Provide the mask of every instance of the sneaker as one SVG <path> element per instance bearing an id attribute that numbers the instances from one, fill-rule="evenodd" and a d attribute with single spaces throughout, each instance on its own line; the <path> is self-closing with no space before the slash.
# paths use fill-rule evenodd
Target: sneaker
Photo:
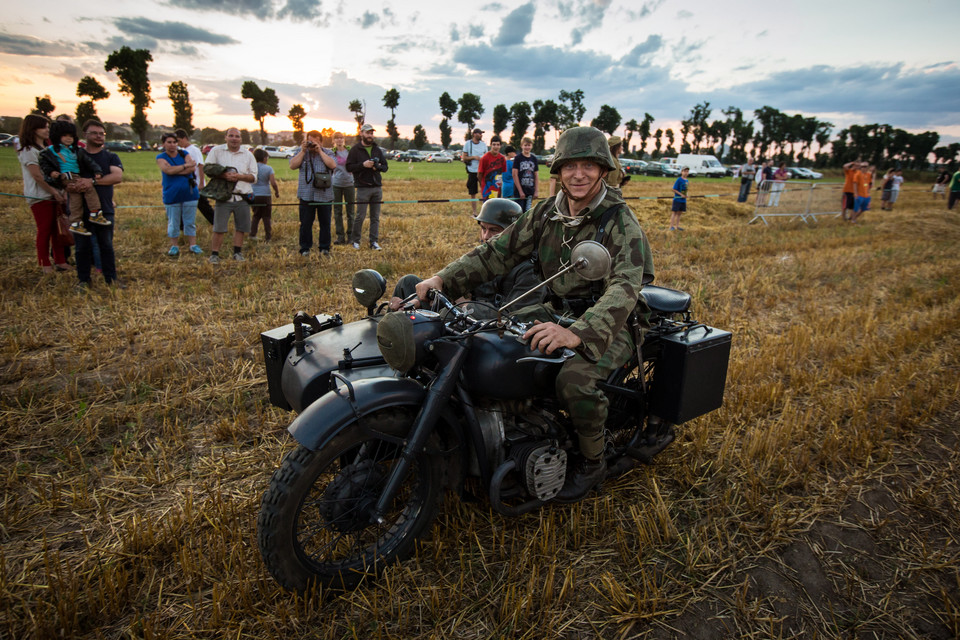
<path id="1" fill-rule="evenodd" d="M 305 250 L 299 252 L 299 255 L 303 257 L 309 257 L 310 253 L 309 251 Z"/>
<path id="2" fill-rule="evenodd" d="M 323 258 L 330 257 L 330 251 L 328 250 L 321 250 L 320 252 L 320 256 L 321 260 Z"/>
<path id="3" fill-rule="evenodd" d="M 75 222 L 70 224 L 70 231 L 75 234 L 85 236 L 90 236 L 93 234 L 81 224 L 83 223 Z"/>
<path id="4" fill-rule="evenodd" d="M 346 244 L 346 240 L 342 236 L 338 236 L 334 243 L 334 245 L 344 245 Z"/>
<path id="5" fill-rule="evenodd" d="M 353 245 L 352 246 L 355 250 L 359 250 L 360 248 L 360 247 L 359 243 L 355 242 L 351 244 Z"/>
<path id="6" fill-rule="evenodd" d="M 203 252 L 202 248 L 195 244 L 189 247 L 189 251 L 194 254 L 198 255 L 202 255 L 204 253 Z"/>
<path id="7" fill-rule="evenodd" d="M 232 259 L 235 261 L 242 262 L 246 260 L 242 254 L 242 253 L 234 253 Z"/>
<path id="8" fill-rule="evenodd" d="M 115 289 L 122 290 L 126 290 L 127 288 L 126 284 L 120 280 L 114 280 L 106 284 L 111 287 Z"/>
<path id="9" fill-rule="evenodd" d="M 77 283 L 75 288 L 78 293 L 89 293 L 91 290 L 91 282 L 81 281 Z"/>
<path id="10" fill-rule="evenodd" d="M 217 264 L 221 261 L 219 255 L 214 254 L 209 257 L 209 262 L 212 264 Z"/>
<path id="11" fill-rule="evenodd" d="M 381 251 L 382 249 L 378 242 L 371 242 L 370 247 L 373 250 L 377 251 Z"/>
<path id="12" fill-rule="evenodd" d="M 168 256 L 175 257 L 179 255 L 180 251 L 178 246 L 171 246 L 168 251 L 167 254 Z"/>
<path id="13" fill-rule="evenodd" d="M 89 213 L 88 222 L 104 226 L 109 226 L 112 224 L 110 220 L 106 219 L 104 215 L 99 211 Z"/>

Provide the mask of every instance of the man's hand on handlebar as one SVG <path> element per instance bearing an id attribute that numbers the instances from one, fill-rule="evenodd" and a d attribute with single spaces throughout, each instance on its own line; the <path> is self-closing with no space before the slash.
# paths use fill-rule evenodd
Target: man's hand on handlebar
<path id="1" fill-rule="evenodd" d="M 551 354 L 556 350 L 566 347 L 574 350 L 581 345 L 581 340 L 575 333 L 570 330 L 552 322 L 544 323 L 537 321 L 523 335 L 523 340 L 529 340 L 530 350 L 539 350 L 546 354 Z"/>
<path id="2" fill-rule="evenodd" d="M 390 299 L 388 306 L 391 311 L 396 311 L 402 308 L 420 308 L 420 302 L 416 297 L 416 292 L 405 298 L 400 298 L 395 296 Z"/>
<path id="3" fill-rule="evenodd" d="M 417 284 L 415 289 L 417 297 L 421 302 L 421 304 L 429 302 L 429 292 L 433 289 L 441 290 L 443 286 L 443 279 L 436 275 Z"/>

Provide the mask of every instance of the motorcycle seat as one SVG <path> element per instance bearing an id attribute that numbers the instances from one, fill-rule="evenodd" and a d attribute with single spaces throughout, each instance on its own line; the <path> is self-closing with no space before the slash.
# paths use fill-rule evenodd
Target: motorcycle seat
<path id="1" fill-rule="evenodd" d="M 645 285 L 641 291 L 641 294 L 651 310 L 663 313 L 679 313 L 686 312 L 690 305 L 691 297 L 688 293 L 663 287 L 651 285 Z"/>

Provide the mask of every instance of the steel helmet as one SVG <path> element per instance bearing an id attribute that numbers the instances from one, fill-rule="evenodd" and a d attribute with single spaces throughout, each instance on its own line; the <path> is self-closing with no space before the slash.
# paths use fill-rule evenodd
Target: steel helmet
<path id="1" fill-rule="evenodd" d="M 609 148 L 606 136 L 599 130 L 593 127 L 586 126 L 570 127 L 562 133 L 558 140 L 554 159 L 550 169 L 550 174 L 558 174 L 562 166 L 566 163 L 573 160 L 589 160 L 595 162 L 605 170 L 610 171 L 615 169 L 615 163 Z"/>
<path id="2" fill-rule="evenodd" d="M 484 203 L 479 214 L 475 219 L 479 222 L 483 222 L 489 224 L 499 226 L 505 229 L 517 220 L 522 213 L 522 209 L 518 203 L 513 200 L 505 198 L 491 198 Z"/>

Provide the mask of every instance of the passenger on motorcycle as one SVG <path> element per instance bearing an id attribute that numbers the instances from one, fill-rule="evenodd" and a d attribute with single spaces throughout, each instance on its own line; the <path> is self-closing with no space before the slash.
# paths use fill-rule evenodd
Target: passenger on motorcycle
<path id="1" fill-rule="evenodd" d="M 491 319 L 496 317 L 498 308 L 539 284 L 541 281 L 536 272 L 532 260 L 524 260 L 510 270 L 506 276 L 498 276 L 476 287 L 458 302 L 470 300 L 488 304 L 476 304 L 466 311 L 478 319 Z M 506 228 L 515 222 L 522 212 L 520 205 L 512 200 L 504 198 L 492 198 L 485 201 L 477 218 L 480 242 L 484 243 L 500 234 Z M 415 292 L 415 287 L 422 279 L 415 275 L 409 274 L 399 279 L 394 289 L 389 305 L 391 310 L 398 310 L 405 299 Z M 543 300 L 542 295 L 538 295 L 534 302 Z"/>
<path id="2" fill-rule="evenodd" d="M 639 294 L 642 285 L 653 280 L 653 265 L 649 244 L 633 211 L 625 203 L 619 191 L 606 188 L 604 178 L 615 166 L 604 133 L 592 127 L 573 127 L 560 136 L 550 173 L 557 174 L 562 192 L 536 205 L 496 238 L 481 245 L 416 286 L 417 297 L 425 301 L 430 289 L 440 289 L 453 299 L 532 258 L 539 277 L 545 279 L 569 264 L 572 247 L 584 240 L 601 240 L 612 256 L 611 273 L 600 283 L 589 283 L 571 271 L 553 281 L 547 292 L 547 303 L 526 307 L 514 313 L 522 319 L 537 321 L 524 335 L 531 347 L 548 354 L 565 346 L 578 352 L 562 366 L 555 389 L 576 430 L 582 459 L 568 473 L 557 500 L 571 502 L 581 499 L 604 478 L 606 471 L 604 429 L 609 402 L 597 384 L 628 360 L 635 346 L 628 320 L 635 310 L 645 319 L 647 310 Z M 558 322 L 557 313 L 574 322 Z"/>

